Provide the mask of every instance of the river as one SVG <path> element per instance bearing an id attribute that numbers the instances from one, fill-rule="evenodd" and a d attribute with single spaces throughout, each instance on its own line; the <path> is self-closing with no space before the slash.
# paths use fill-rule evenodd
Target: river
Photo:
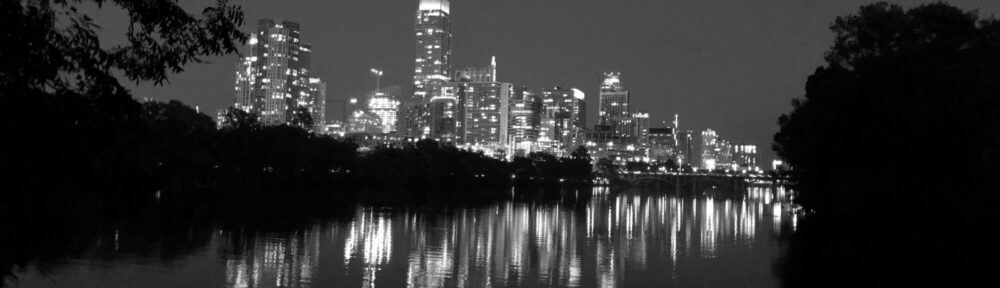
<path id="1" fill-rule="evenodd" d="M 750 188 L 728 197 L 666 193 L 649 188 L 612 191 L 607 188 L 595 188 L 587 201 L 542 203 L 511 201 L 473 207 L 424 209 L 357 206 L 350 217 L 312 223 L 296 223 L 290 229 L 274 231 L 247 231 L 216 228 L 199 236 L 204 244 L 193 249 L 155 249 L 141 253 L 120 251 L 118 232 L 104 239 L 101 251 L 90 251 L 66 260 L 46 274 L 33 269 L 16 272 L 20 287 L 776 287 L 779 282 L 772 269 L 783 249 L 778 238 L 795 230 L 797 221 L 783 188 Z"/>

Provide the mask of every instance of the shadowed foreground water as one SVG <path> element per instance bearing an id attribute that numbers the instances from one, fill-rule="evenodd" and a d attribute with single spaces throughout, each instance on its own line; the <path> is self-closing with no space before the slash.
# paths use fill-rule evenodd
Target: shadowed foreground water
<path id="1" fill-rule="evenodd" d="M 482 207 L 427 211 L 414 209 L 359 207 L 349 219 L 306 225 L 304 229 L 273 233 L 217 230 L 204 248 L 168 259 L 135 255 L 85 256 L 69 261 L 48 276 L 26 271 L 19 275 L 21 287 L 668 287 L 775 287 L 778 282 L 771 269 L 780 252 L 777 236 L 794 231 L 797 220 L 786 201 L 777 201 L 786 191 L 779 189 L 753 188 L 741 197 L 680 196 L 643 190 L 609 194 L 607 188 L 595 188 L 593 198 L 583 203 L 538 204 L 507 202 Z"/>

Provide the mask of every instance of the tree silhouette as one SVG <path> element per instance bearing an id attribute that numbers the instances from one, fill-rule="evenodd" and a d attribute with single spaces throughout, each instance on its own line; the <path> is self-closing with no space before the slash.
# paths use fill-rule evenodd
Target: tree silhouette
<path id="1" fill-rule="evenodd" d="M 799 204 L 813 213 L 793 241 L 791 256 L 780 267 L 788 286 L 811 286 L 817 284 L 808 279 L 839 279 L 823 285 L 847 284 L 857 279 L 911 279 L 912 275 L 937 275 L 920 279 L 961 282 L 988 275 L 971 260 L 997 250 L 983 240 L 979 227 L 985 219 L 995 219 L 996 210 L 983 203 L 996 203 L 1000 168 L 1000 59 L 1000 23 L 994 19 L 979 20 L 976 15 L 942 3 L 924 5 L 908 10 L 884 3 L 862 6 L 858 14 L 837 18 L 830 28 L 836 33 L 835 43 L 826 56 L 826 64 L 807 79 L 805 99 L 794 99 L 792 112 L 779 118 L 780 130 L 775 136 L 774 148 L 791 168 L 790 175 L 797 189 Z M 923 249 L 930 249 L 936 252 L 917 256 Z M 933 215 L 950 215 L 947 219 Z"/>
<path id="2" fill-rule="evenodd" d="M 10 268 L 72 252 L 84 243 L 75 239 L 93 234 L 92 225 L 83 221 L 102 207 L 118 207 L 125 203 L 147 203 L 136 199 L 152 199 L 154 185 L 182 182 L 203 184 L 208 179 L 193 179 L 207 174 L 209 154 L 198 148 L 206 145 L 204 136 L 215 129 L 210 119 L 179 103 L 140 103 L 134 100 L 115 75 L 122 75 L 130 81 L 163 84 L 170 74 L 180 72 L 185 64 L 201 62 L 204 56 L 232 53 L 247 37 L 238 30 L 244 20 L 240 8 L 219 0 L 197 16 L 189 14 L 172 0 L 129 1 L 37 0 L 37 1 L 0 1 L 0 38 L 5 42 L 0 47 L 0 131 L 6 134 L 0 145 L 0 162 L 9 172 L 0 174 L 0 182 L 10 184 L 0 191 L 0 219 L 4 219 L 4 237 L 0 237 L 0 279 L 9 276 Z M 97 34 L 99 27 L 79 7 L 96 4 L 104 9 L 121 8 L 130 18 L 127 42 L 116 45 L 101 43 Z M 123 212 L 109 209 L 101 212 L 111 216 Z"/>
<path id="3" fill-rule="evenodd" d="M 261 126 L 258 114 L 254 113 L 250 113 L 235 107 L 228 107 L 225 112 L 223 125 L 229 128 L 238 129 L 258 130 Z"/>
<path id="4" fill-rule="evenodd" d="M 291 119 L 291 126 L 299 127 L 305 130 L 312 130 L 314 127 L 314 121 L 310 112 L 308 108 L 301 106 L 299 106 L 291 111 L 292 116 Z"/>

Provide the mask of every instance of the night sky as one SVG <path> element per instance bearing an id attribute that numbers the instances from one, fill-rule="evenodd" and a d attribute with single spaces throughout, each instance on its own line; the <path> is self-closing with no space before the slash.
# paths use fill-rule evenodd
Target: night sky
<path id="1" fill-rule="evenodd" d="M 765 167 L 775 155 L 770 148 L 778 116 L 790 110 L 790 99 L 803 96 L 806 77 L 822 64 L 822 55 L 832 44 L 833 36 L 828 27 L 835 17 L 856 12 L 858 7 L 871 1 L 841 0 L 451 0 L 453 68 L 488 65 L 490 56 L 497 56 L 499 80 L 539 90 L 544 87 L 559 86 L 579 88 L 587 93 L 588 127 L 596 123 L 599 84 L 604 71 L 622 71 L 624 84 L 631 92 L 632 108 L 651 113 L 653 127 L 679 113 L 681 129 L 701 130 L 711 128 L 730 141 L 759 144 Z M 245 32 L 254 32 L 258 18 L 271 18 L 300 22 L 303 42 L 313 44 L 312 75 L 328 82 L 327 99 L 343 99 L 375 88 L 375 80 L 368 70 L 376 66 L 386 71 L 381 85 L 401 85 L 405 91 L 411 90 L 415 52 L 414 21 L 418 0 L 294 0 L 284 1 L 232 0 L 243 7 L 246 15 Z M 233 78 L 237 54 L 206 59 L 212 63 L 188 65 L 186 71 L 170 78 L 170 83 L 160 87 L 142 84 L 132 89 L 136 98 L 178 99 L 210 115 L 233 102 Z M 94 14 L 103 28 L 103 44 L 109 47 L 124 40 L 127 17 L 110 5 Z M 963 0 L 949 2 L 965 10 L 978 9 L 981 17 L 1000 14 L 1000 0 Z M 340 103 L 327 102 L 327 120 L 340 119 Z M 199 11 L 212 1 L 180 1 L 190 11 Z M 932 1 L 887 1 L 909 7 Z"/>

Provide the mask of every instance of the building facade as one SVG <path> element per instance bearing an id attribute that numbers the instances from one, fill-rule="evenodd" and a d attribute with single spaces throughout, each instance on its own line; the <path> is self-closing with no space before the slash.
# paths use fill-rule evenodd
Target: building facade
<path id="1" fill-rule="evenodd" d="M 348 121 L 347 133 L 357 133 L 380 134 L 383 128 L 383 127 L 379 118 L 376 114 L 363 110 L 354 110 Z"/>
<path id="2" fill-rule="evenodd" d="M 559 87 L 555 87 L 542 90 L 542 109 L 545 119 L 550 122 L 546 129 L 546 134 L 553 142 L 557 142 L 558 148 L 561 152 L 570 151 L 580 145 L 583 145 L 584 133 L 586 122 L 586 109 L 585 94 L 577 88 L 570 89 Z"/>
<path id="3" fill-rule="evenodd" d="M 661 128 L 648 128 L 648 137 L 649 157 L 652 162 L 664 163 L 671 160 L 676 162 L 677 152 L 678 145 L 674 128 L 666 127 Z"/>
<path id="4" fill-rule="evenodd" d="M 606 72 L 600 88 L 599 99 L 599 117 L 600 125 L 604 125 L 611 126 L 614 132 L 620 134 L 627 134 L 628 129 L 625 125 L 631 115 L 629 106 L 630 104 L 630 93 L 624 86 L 621 81 L 621 74 L 617 72 Z"/>
<path id="5" fill-rule="evenodd" d="M 759 169 L 757 149 L 757 145 L 747 144 L 734 144 L 733 146 L 733 159 L 736 169 L 742 169 L 754 171 Z"/>
<path id="6" fill-rule="evenodd" d="M 326 108 L 326 96 L 327 84 L 318 78 L 309 78 L 309 99 L 304 102 L 308 103 L 307 107 L 312 118 L 314 127 L 312 131 L 321 132 L 324 130 L 326 120 L 325 116 Z"/>
<path id="7" fill-rule="evenodd" d="M 450 62 L 451 58 L 451 45 L 452 35 L 450 19 L 450 4 L 448 0 L 420 0 L 416 18 L 415 30 L 416 40 L 416 49 L 414 81 L 414 98 L 427 102 L 441 93 L 442 86 L 450 80 L 451 70 Z"/>
<path id="8" fill-rule="evenodd" d="M 399 109 L 400 103 L 397 99 L 401 89 L 397 86 L 390 86 L 371 91 L 367 94 L 368 102 L 368 107 L 369 111 L 379 117 L 380 123 L 382 127 L 380 133 L 395 133 L 397 130 Z"/>
<path id="9" fill-rule="evenodd" d="M 513 92 L 513 85 L 509 83 L 489 82 L 471 82 L 465 83 L 463 92 L 464 112 L 464 120 L 462 124 L 462 139 L 468 146 L 483 147 L 489 147 L 493 149 L 503 149 L 509 146 L 510 140 L 508 136 L 510 108 L 510 99 Z"/>
<path id="10" fill-rule="evenodd" d="M 531 91 L 525 86 L 514 87 L 514 92 L 511 97 L 510 114 L 510 128 L 509 132 L 512 144 L 514 146 L 515 155 L 525 155 L 538 149 L 534 143 L 538 141 L 542 112 L 542 99 L 536 93 Z"/>
<path id="11" fill-rule="evenodd" d="M 238 62 L 236 69 L 236 80 L 234 92 L 234 107 L 258 115 L 262 125 L 280 125 L 289 123 L 295 109 L 306 108 L 314 118 L 314 124 L 322 124 L 325 108 L 316 106 L 325 105 L 325 89 L 320 79 L 309 77 L 310 71 L 311 46 L 300 41 L 300 27 L 298 23 L 289 21 L 278 22 L 271 19 L 263 19 L 258 22 L 257 30 L 249 39 L 249 53 Z"/>

